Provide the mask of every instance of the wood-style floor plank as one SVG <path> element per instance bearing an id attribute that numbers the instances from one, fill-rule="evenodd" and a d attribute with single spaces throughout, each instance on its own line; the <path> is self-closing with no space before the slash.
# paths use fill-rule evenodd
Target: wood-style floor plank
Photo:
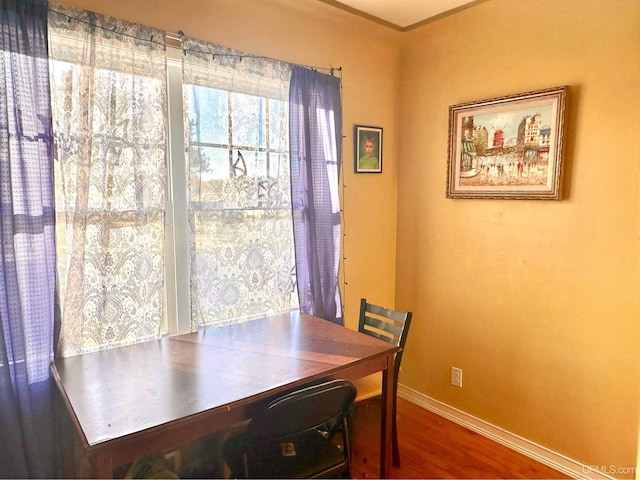
<path id="1" fill-rule="evenodd" d="M 399 397 L 398 402 L 398 434 L 401 462 L 400 468 L 391 467 L 391 478 L 472 479 L 559 479 L 569 477 L 534 460 L 455 423 L 441 417 Z M 355 409 L 353 425 L 353 450 L 352 473 L 354 479 L 377 478 L 379 473 L 379 446 L 380 404 L 379 397 L 358 402 Z"/>

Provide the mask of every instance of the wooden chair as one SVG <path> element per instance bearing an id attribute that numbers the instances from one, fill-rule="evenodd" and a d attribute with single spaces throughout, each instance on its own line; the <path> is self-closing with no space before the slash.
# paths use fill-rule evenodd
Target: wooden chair
<path id="1" fill-rule="evenodd" d="M 294 391 L 271 402 L 251 419 L 245 432 L 230 438 L 223 443 L 222 456 L 231 471 L 231 478 L 326 478 L 349 477 L 351 472 L 351 460 L 350 429 L 348 415 L 356 396 L 356 387 L 346 380 L 333 380 Z M 333 435 L 341 431 L 342 449 Z"/>
<path id="2" fill-rule="evenodd" d="M 366 334 L 401 347 L 401 350 L 395 354 L 394 363 L 394 376 L 392 412 L 393 421 L 392 424 L 392 444 L 393 466 L 398 467 L 400 463 L 397 435 L 396 416 L 397 392 L 399 370 L 412 316 L 412 312 L 401 312 L 369 303 L 367 303 L 366 299 L 362 297 L 361 302 L 358 330 L 362 333 Z"/>

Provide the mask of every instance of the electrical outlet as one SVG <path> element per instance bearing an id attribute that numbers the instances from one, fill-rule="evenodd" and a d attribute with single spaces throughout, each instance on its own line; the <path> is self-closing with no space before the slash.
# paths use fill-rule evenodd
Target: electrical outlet
<path id="1" fill-rule="evenodd" d="M 454 367 L 451 367 L 451 384 L 458 387 L 462 387 L 462 369 Z"/>

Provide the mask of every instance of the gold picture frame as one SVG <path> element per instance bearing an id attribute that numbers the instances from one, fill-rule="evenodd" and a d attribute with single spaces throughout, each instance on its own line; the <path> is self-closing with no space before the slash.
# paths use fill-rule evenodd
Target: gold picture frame
<path id="1" fill-rule="evenodd" d="M 449 139 L 446 194 L 448 198 L 531 199 L 561 200 L 562 160 L 565 109 L 568 86 L 562 86 L 449 106 Z"/>

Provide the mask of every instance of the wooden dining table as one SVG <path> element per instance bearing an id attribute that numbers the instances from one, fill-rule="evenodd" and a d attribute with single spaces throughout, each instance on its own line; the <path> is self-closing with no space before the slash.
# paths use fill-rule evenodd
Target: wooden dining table
<path id="1" fill-rule="evenodd" d="M 210 433 L 219 432 L 252 417 L 255 411 L 273 397 L 317 381 L 339 378 L 355 379 L 382 371 L 382 412 L 380 428 L 380 478 L 388 478 L 391 450 L 393 359 L 398 347 L 314 316 L 293 312 L 221 327 L 204 329 L 193 333 L 170 336 L 154 341 L 55 360 L 50 367 L 91 467 L 91 477 L 112 478 L 114 468 L 125 465 L 149 454 L 166 451 Z"/>

